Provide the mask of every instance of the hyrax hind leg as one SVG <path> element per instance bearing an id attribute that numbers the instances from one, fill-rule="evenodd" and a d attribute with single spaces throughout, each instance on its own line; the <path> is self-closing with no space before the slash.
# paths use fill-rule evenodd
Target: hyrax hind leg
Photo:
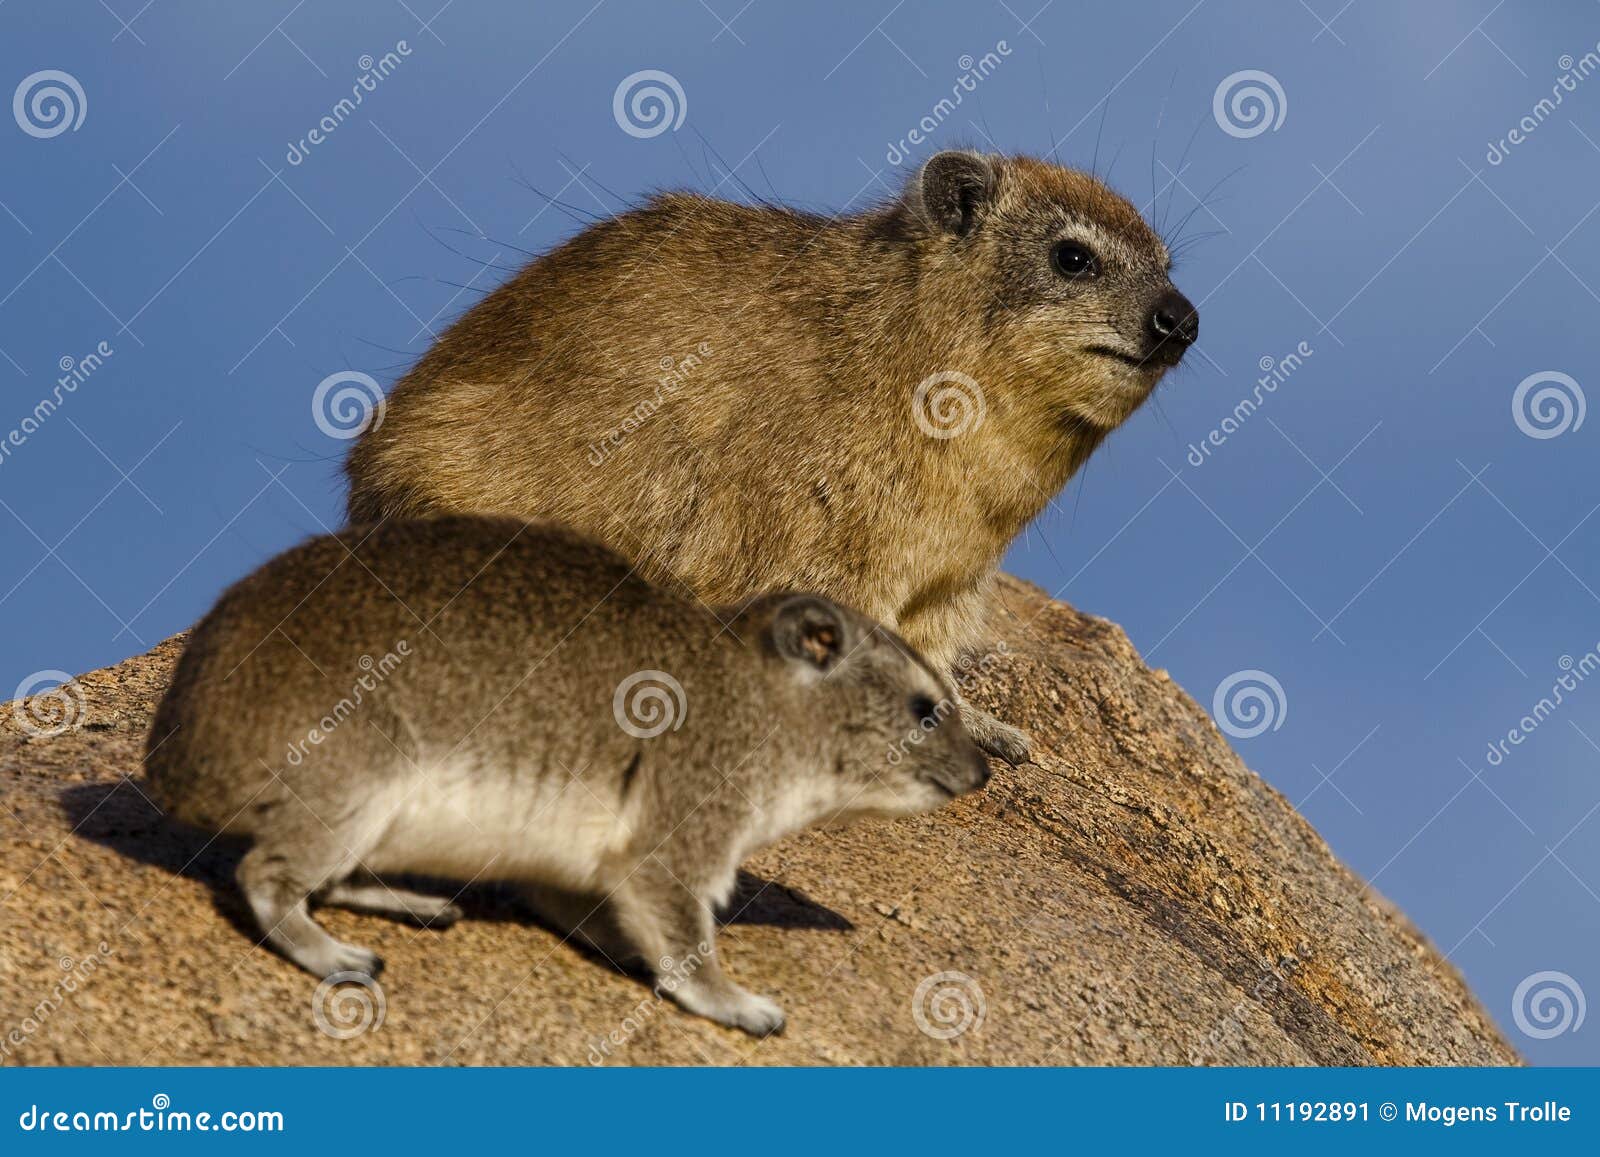
<path id="1" fill-rule="evenodd" d="M 684 872 L 673 873 L 652 855 L 612 893 L 611 902 L 619 928 L 655 978 L 658 991 L 692 1013 L 761 1037 L 782 1030 L 785 1016 L 776 1002 L 739 987 L 721 969 L 715 946 L 715 925 L 709 896 L 696 894 L 679 881 Z"/>
<path id="2" fill-rule="evenodd" d="M 345 971 L 376 976 L 382 967 L 382 960 L 371 950 L 337 941 L 311 918 L 308 901 L 318 891 L 340 884 L 357 866 L 363 854 L 372 848 L 380 832 L 358 822 L 343 821 L 333 830 L 316 826 L 315 817 L 305 817 L 305 824 L 290 830 L 276 829 L 257 834 L 256 842 L 237 867 L 236 878 L 255 917 L 265 942 L 297 965 L 322 978 Z"/>
<path id="3" fill-rule="evenodd" d="M 358 869 L 346 879 L 330 886 L 316 898 L 318 903 L 362 912 L 394 916 L 436 929 L 442 929 L 455 923 L 463 914 L 462 910 L 449 900 L 392 886 L 362 869 Z"/>

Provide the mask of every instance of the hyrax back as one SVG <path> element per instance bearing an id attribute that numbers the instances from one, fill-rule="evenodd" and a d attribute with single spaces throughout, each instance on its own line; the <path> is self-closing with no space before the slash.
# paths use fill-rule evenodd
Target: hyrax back
<path id="1" fill-rule="evenodd" d="M 1005 549 L 1112 428 L 1128 417 L 1197 334 L 1193 308 L 1170 284 L 1168 250 L 1131 205 L 1092 176 L 1029 159 L 943 152 L 928 162 L 895 203 L 854 216 L 832 217 L 672 194 L 593 227 L 530 265 L 458 321 L 391 392 L 384 421 L 364 434 L 349 459 L 351 518 L 360 521 L 453 508 L 557 517 L 625 551 L 651 579 L 680 582 L 705 602 L 730 602 L 767 589 L 814 589 L 893 626 L 941 667 L 978 639 L 984 591 Z M 986 727 L 979 742 L 1015 760 L 1019 735 Z"/>
<path id="2" fill-rule="evenodd" d="M 895 635 L 855 612 L 815 595 L 772 594 L 737 606 L 710 608 L 647 583 L 619 555 L 563 527 L 498 516 L 445 516 L 353 528 L 291 549 L 230 589 L 194 631 L 155 719 L 145 760 L 155 797 L 180 820 L 253 838 L 237 876 L 268 943 L 317 975 L 379 968 L 372 952 L 335 941 L 310 918 L 307 900 L 394 912 L 437 924 L 460 914 L 442 899 L 392 888 L 385 874 L 518 881 L 535 889 L 547 913 L 618 959 L 697 961 L 693 978 L 673 977 L 680 1004 L 724 1023 L 766 1032 L 782 1020 L 775 1006 L 736 987 L 719 972 L 712 944 L 711 906 L 728 898 L 739 862 L 755 849 L 822 819 L 927 811 L 987 779 L 986 763 L 952 712 L 951 685 Z"/>

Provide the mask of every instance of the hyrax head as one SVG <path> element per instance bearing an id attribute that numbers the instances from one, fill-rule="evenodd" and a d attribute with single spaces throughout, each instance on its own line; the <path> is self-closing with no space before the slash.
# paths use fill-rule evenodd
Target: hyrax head
<path id="1" fill-rule="evenodd" d="M 1165 244 L 1132 204 L 1090 174 L 1027 158 L 951 151 L 934 155 L 911 180 L 904 202 L 921 226 L 924 263 L 958 299 L 957 309 L 982 322 L 981 344 L 996 357 L 986 363 L 1017 368 L 1011 380 L 1028 383 L 1046 405 L 1067 417 L 1109 430 L 1127 417 L 1198 337 L 1198 312 L 1170 280 L 1171 259 Z"/>
<path id="2" fill-rule="evenodd" d="M 871 815 L 907 815 L 932 810 L 987 783 L 990 774 L 987 760 L 962 724 L 959 698 L 952 684 L 899 636 L 868 617 L 821 596 L 779 593 L 762 596 L 745 605 L 733 629 L 769 663 L 789 725 L 801 733 L 830 780 L 831 814 L 841 820 Z"/>

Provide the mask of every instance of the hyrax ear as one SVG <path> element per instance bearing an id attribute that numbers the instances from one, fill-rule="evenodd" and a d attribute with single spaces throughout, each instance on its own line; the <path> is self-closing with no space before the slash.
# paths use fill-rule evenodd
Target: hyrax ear
<path id="1" fill-rule="evenodd" d="M 834 668 L 848 651 L 847 626 L 839 608 L 828 600 L 814 596 L 798 596 L 785 601 L 774 614 L 769 630 L 771 642 L 776 653 L 784 660 L 800 664 L 807 672 L 825 673 Z"/>
<path id="2" fill-rule="evenodd" d="M 920 177 L 920 192 L 924 211 L 931 224 L 946 232 L 964 237 L 976 227 L 985 209 L 992 203 L 997 183 L 997 174 L 991 162 L 981 154 L 964 151 L 945 151 L 935 155 L 924 164 Z"/>

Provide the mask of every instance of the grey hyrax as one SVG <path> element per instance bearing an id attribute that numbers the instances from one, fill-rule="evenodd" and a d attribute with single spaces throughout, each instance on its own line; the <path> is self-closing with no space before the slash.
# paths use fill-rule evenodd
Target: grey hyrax
<path id="1" fill-rule="evenodd" d="M 254 837 L 236 876 L 267 943 L 315 975 L 379 969 L 374 952 L 335 940 L 309 915 L 308 902 L 380 911 L 441 925 L 461 914 L 443 899 L 389 886 L 384 875 L 522 882 L 544 914 L 618 962 L 642 961 L 686 1010 L 759 1034 L 782 1026 L 775 1003 L 736 986 L 718 966 L 711 911 L 730 899 L 740 861 L 758 849 L 814 823 L 927 812 L 987 781 L 987 761 L 962 726 L 950 682 L 888 629 L 818 595 L 768 594 L 734 607 L 710 608 L 647 583 L 616 553 L 560 526 L 504 517 L 448 515 L 351 529 L 292 548 L 231 588 L 194 630 L 152 727 L 144 763 L 156 797 L 172 816 L 199 827 Z"/>
<path id="2" fill-rule="evenodd" d="M 677 580 L 708 603 L 729 603 L 767 589 L 818 590 L 887 623 L 943 669 L 983 640 L 985 596 L 1004 551 L 1113 429 L 1129 417 L 1199 334 L 1196 309 L 1171 283 L 1168 247 L 1127 200 L 1090 175 L 1028 158 L 945 151 L 930 158 L 893 202 L 861 214 L 828 218 L 775 205 L 744 205 L 673 193 L 593 226 L 528 266 L 458 320 L 391 392 L 383 422 L 367 429 L 348 460 L 352 521 L 459 508 L 559 518 L 626 552 L 653 581 Z M 1026 736 L 968 707 L 962 710 L 982 747 L 1014 763 L 1028 758 Z"/>

